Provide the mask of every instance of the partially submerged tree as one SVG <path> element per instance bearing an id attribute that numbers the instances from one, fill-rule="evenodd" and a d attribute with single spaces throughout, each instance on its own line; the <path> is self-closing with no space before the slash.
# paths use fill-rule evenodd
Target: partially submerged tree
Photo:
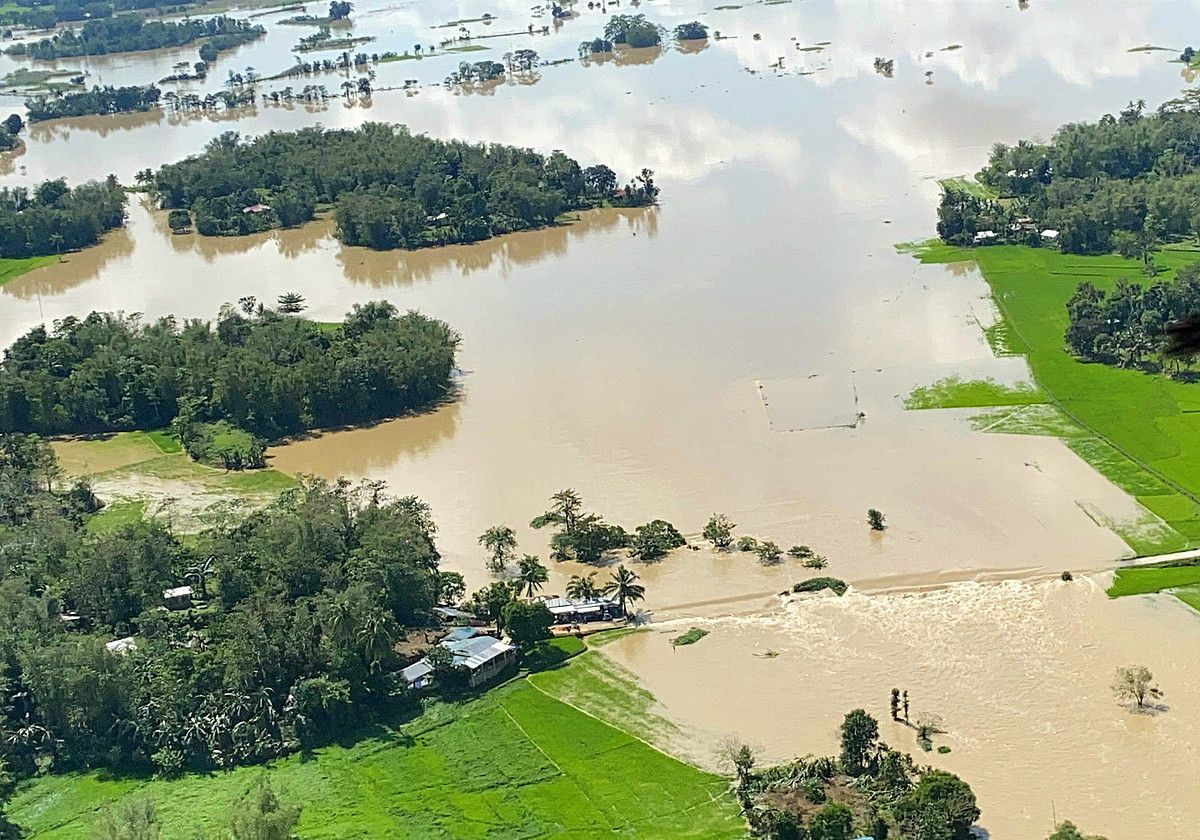
<path id="1" fill-rule="evenodd" d="M 1138 665 L 1118 668 L 1115 682 L 1111 688 L 1118 699 L 1134 702 L 1139 709 L 1144 708 L 1148 701 L 1160 698 L 1164 695 L 1154 683 L 1153 675 L 1147 667 Z"/>
<path id="2" fill-rule="evenodd" d="M 517 543 L 515 531 L 507 525 L 497 525 L 488 528 L 478 539 L 478 543 L 489 551 L 488 568 L 494 574 L 501 574 L 512 560 Z"/>
<path id="3" fill-rule="evenodd" d="M 870 508 L 867 513 L 867 520 L 871 529 L 877 531 L 881 531 L 886 528 L 885 517 L 882 512 L 874 508 Z"/>
<path id="4" fill-rule="evenodd" d="M 857 776 L 871 771 L 876 766 L 880 748 L 879 741 L 878 722 L 862 709 L 856 709 L 846 714 L 840 730 L 841 749 L 839 758 L 842 770 L 848 775 Z"/>
<path id="5" fill-rule="evenodd" d="M 702 532 L 703 538 L 711 542 L 716 549 L 728 550 L 733 542 L 733 531 L 736 525 L 727 514 L 715 513 L 709 519 Z"/>
<path id="6" fill-rule="evenodd" d="M 764 565 L 775 565 L 779 563 L 782 557 L 782 551 L 778 545 L 772 541 L 765 541 L 757 545 L 756 550 L 760 563 Z"/>

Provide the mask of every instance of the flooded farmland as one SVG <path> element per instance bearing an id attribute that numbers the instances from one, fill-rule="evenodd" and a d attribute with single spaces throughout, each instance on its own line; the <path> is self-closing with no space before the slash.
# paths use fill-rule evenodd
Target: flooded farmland
<path id="1" fill-rule="evenodd" d="M 564 63 L 486 90 L 450 91 L 439 84 L 462 57 L 449 54 L 377 65 L 376 88 L 419 86 L 310 106 L 258 106 L 206 115 L 148 113 L 37 124 L 3 180 L 9 186 L 65 175 L 72 183 L 113 173 L 129 184 L 138 172 L 197 152 L 217 135 L 394 121 L 431 136 L 517 144 L 611 165 L 624 180 L 649 166 L 663 190 L 658 208 L 585 213 L 561 226 L 452 248 L 380 253 L 339 243 L 331 220 L 234 240 L 171 235 L 162 213 L 134 195 L 127 226 L 94 248 L 0 286 L 0 340 L 7 344 L 35 324 L 94 309 L 206 318 L 243 295 L 303 294 L 311 318 L 336 321 L 355 303 L 382 298 L 445 320 L 463 335 L 458 399 L 437 411 L 356 430 L 327 432 L 271 449 L 271 465 L 287 473 L 378 479 L 432 504 L 445 564 L 476 586 L 487 580 L 478 534 L 497 522 L 516 526 L 523 551 L 545 555 L 545 535 L 525 527 L 554 491 L 574 486 L 590 508 L 628 527 L 661 516 L 694 538 L 713 511 L 729 512 L 743 534 L 814 547 L 855 590 L 843 600 L 811 599 L 780 607 L 774 595 L 806 574 L 789 563 L 763 570 L 750 555 L 684 551 L 642 570 L 648 609 L 659 621 L 700 616 L 715 632 L 694 648 L 672 654 L 659 635 L 633 636 L 610 649 L 681 720 L 713 734 L 742 735 L 775 759 L 832 748 L 839 715 L 859 704 L 879 712 L 893 683 L 904 685 L 946 721 L 952 754 L 929 759 L 965 776 L 978 791 L 991 837 L 1020 839 L 1047 834 L 1052 809 L 1114 839 L 1185 835 L 1200 742 L 1187 726 L 1200 702 L 1200 619 L 1170 599 L 1108 602 L 1095 578 L 1069 586 L 1045 580 L 1063 570 L 1100 571 L 1132 553 L 1108 525 L 1138 520 L 1139 506 L 1054 438 L 973 432 L 966 412 L 904 412 L 902 399 L 914 388 L 954 374 L 1016 382 L 1029 376 L 1020 358 L 995 358 L 980 330 L 996 316 L 985 282 L 971 266 L 923 266 L 893 246 L 932 235 L 939 178 L 979 169 L 993 141 L 1047 135 L 1064 122 L 1094 118 L 1139 98 L 1157 104 L 1186 84 L 1164 53 L 1126 51 L 1139 44 L 1174 43 L 1192 4 L 786 2 L 717 10 L 703 3 L 645 0 L 637 10 L 668 26 L 696 17 L 724 35 L 700 51 L 671 49 L 625 61 Z M 530 15 L 528 3 L 367 2 L 356 3 L 353 34 L 374 37 L 368 51 L 404 50 L 457 32 L 436 26 L 489 11 L 494 21 L 469 23 L 478 60 L 529 46 L 546 61 L 575 58 L 579 42 L 599 34 L 605 18 L 585 8 L 561 24 Z M 210 88 L 230 70 L 274 74 L 294 62 L 289 48 L 307 31 L 261 16 L 269 35 L 218 60 Z M 132 84 L 161 78 L 190 51 L 59 61 L 89 73 L 88 84 Z M 1150 663 L 1167 690 L 1168 713 L 1133 717 L 1116 706 L 1108 689 L 1115 666 Z M 714 686 L 749 682 L 755 691 L 690 694 L 702 672 Z M 883 509 L 891 526 L 881 536 L 865 527 L 867 507 Z M 320 82 L 336 92 L 344 75 L 270 82 L 267 88 Z M 872 69 L 876 55 L 896 60 L 891 79 Z M 896 726 L 884 736 L 907 749 L 911 734 Z M 578 567 L 552 568 L 552 592 Z M 34 63 L 2 58 L 0 74 Z M 768 662 L 750 654 L 769 647 L 781 653 Z"/>

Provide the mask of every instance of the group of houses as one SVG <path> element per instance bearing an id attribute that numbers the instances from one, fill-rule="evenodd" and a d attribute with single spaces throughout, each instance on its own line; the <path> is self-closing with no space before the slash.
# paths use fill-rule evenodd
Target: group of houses
<path id="1" fill-rule="evenodd" d="M 437 644 L 451 652 L 453 665 L 466 668 L 469 673 L 468 685 L 474 688 L 494 679 L 516 661 L 516 648 L 511 643 L 491 634 L 487 629 L 467 623 L 474 620 L 474 616 L 453 607 L 437 607 L 434 611 L 446 624 L 455 624 Z M 625 617 L 625 610 L 618 601 L 606 595 L 593 598 L 575 599 L 555 597 L 539 597 L 553 616 L 554 625 L 568 627 L 596 621 L 611 621 Z M 400 671 L 410 689 L 419 690 L 430 687 L 434 680 L 434 666 L 425 656 Z"/>

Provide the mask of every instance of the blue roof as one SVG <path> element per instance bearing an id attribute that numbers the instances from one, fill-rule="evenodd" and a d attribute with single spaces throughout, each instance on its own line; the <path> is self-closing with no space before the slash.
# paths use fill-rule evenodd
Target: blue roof
<path id="1" fill-rule="evenodd" d="M 441 640 L 446 643 L 454 643 L 464 641 L 478 636 L 482 631 L 477 627 L 462 626 L 453 629 Z"/>

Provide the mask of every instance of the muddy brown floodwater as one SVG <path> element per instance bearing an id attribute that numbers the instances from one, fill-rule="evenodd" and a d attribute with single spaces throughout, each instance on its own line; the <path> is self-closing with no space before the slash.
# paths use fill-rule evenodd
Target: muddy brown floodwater
<path id="1" fill-rule="evenodd" d="M 473 587 L 487 579 L 476 535 L 497 522 L 517 526 L 523 551 L 545 554 L 546 536 L 525 526 L 555 490 L 575 486 L 589 507 L 628 527 L 661 516 L 695 537 L 712 511 L 729 512 L 745 534 L 814 547 L 856 594 L 778 609 L 773 595 L 807 573 L 790 563 L 762 570 L 749 555 L 685 551 L 640 571 L 648 589 L 647 611 L 657 619 L 713 618 L 720 630 L 684 654 L 638 653 L 641 636 L 616 649 L 674 712 L 715 729 L 732 719 L 773 757 L 828 747 L 838 716 L 853 704 L 877 707 L 899 681 L 948 721 L 954 753 L 934 759 L 964 773 L 980 791 L 992 836 L 1025 840 L 1049 826 L 1048 804 L 1119 840 L 1153 825 L 1173 837 L 1194 800 L 1200 741 L 1184 724 L 1195 710 L 1200 622 L 1171 601 L 1109 603 L 1093 589 L 1036 582 L 1060 570 L 1102 570 L 1130 551 L 1103 523 L 1135 521 L 1144 511 L 1054 439 L 974 433 L 964 412 L 904 412 L 901 400 L 913 388 L 953 374 L 1015 382 L 1029 375 L 1020 358 L 994 359 L 979 329 L 996 316 L 985 284 L 971 266 L 921 266 L 892 246 L 933 232 L 939 177 L 977 170 L 993 142 L 1048 135 L 1060 124 L 1175 95 L 1182 80 L 1160 53 L 1127 53 L 1139 43 L 1171 43 L 1193 11 L 1186 3 L 951 3 L 936 8 L 878 1 L 758 4 L 722 11 L 687 0 L 639 8 L 668 27 L 698 17 L 726 36 L 700 51 L 669 49 L 595 62 L 569 61 L 485 90 L 450 92 L 438 84 L 461 55 L 379 64 L 377 88 L 418 80 L 417 93 L 380 92 L 370 101 L 335 99 L 320 108 L 259 106 L 210 116 L 151 114 L 69 120 L 35 127 L 2 182 L 121 177 L 197 152 L 217 135 L 394 121 L 435 136 L 513 143 L 612 165 L 624 179 L 648 165 L 664 191 L 658 209 L 588 213 L 563 226 L 456 248 L 381 254 L 339 244 L 331 221 L 228 241 L 169 234 L 162 215 L 134 198 L 125 232 L 0 287 L 0 341 L 8 343 L 35 324 L 94 309 L 210 318 L 223 302 L 301 292 L 314 319 L 337 320 L 353 303 L 381 298 L 449 321 L 463 336 L 458 400 L 436 412 L 353 431 L 325 433 L 273 449 L 273 465 L 289 472 L 382 479 L 433 504 L 446 566 L 463 572 Z M 549 34 L 480 39 L 472 61 L 531 46 L 546 60 L 570 59 L 605 23 L 598 11 L 552 26 L 522 2 L 363 2 L 356 4 L 354 34 L 376 36 L 370 52 L 438 42 L 445 20 L 497 15 L 475 35 L 550 26 Z M 1171 711 L 1153 718 L 1122 715 L 1106 692 L 1113 668 L 1125 659 L 1153 664 L 1168 692 Z M 268 37 L 218 60 L 213 86 L 231 70 L 269 73 L 287 66 L 299 31 L 266 18 Z M 190 51 L 67 62 L 90 71 L 89 84 L 159 79 Z M 787 654 L 765 663 L 748 655 L 754 645 L 787 645 Z M 883 509 L 891 527 L 875 535 L 864 524 L 867 507 Z M 677 669 L 703 662 L 706 688 L 687 701 L 695 677 Z M 873 72 L 874 56 L 895 58 L 893 79 Z M 319 83 L 338 91 L 339 74 L 265 87 Z M 554 568 L 550 592 L 579 568 Z M 883 594 L 898 586 L 931 589 L 918 595 Z M 712 692 L 751 679 L 753 690 Z"/>

